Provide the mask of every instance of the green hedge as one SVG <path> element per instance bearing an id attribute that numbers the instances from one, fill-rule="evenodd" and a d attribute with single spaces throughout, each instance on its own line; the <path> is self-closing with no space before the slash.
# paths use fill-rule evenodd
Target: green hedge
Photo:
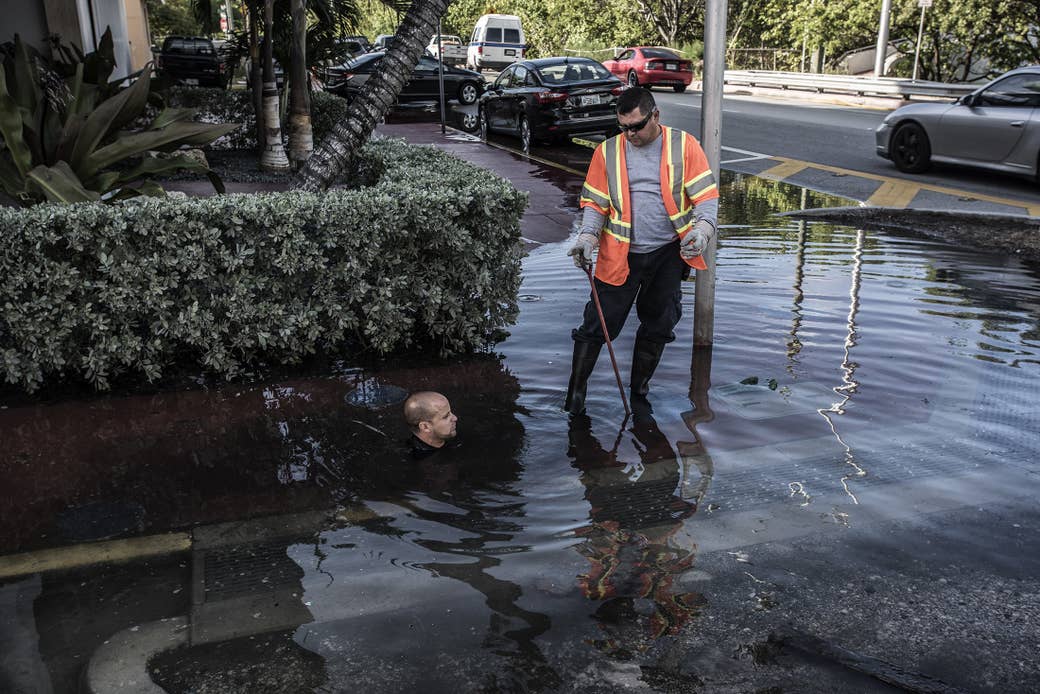
<path id="1" fill-rule="evenodd" d="M 246 90 L 227 90 L 216 88 L 190 87 L 171 87 L 163 92 L 169 107 L 196 109 L 195 121 L 211 123 L 241 123 L 242 127 L 210 144 L 208 148 L 239 150 L 256 148 L 256 121 L 250 92 Z M 319 142 L 334 124 L 343 120 L 347 114 L 348 103 L 345 99 L 326 92 L 313 92 L 312 96 L 312 125 L 314 141 Z M 283 136 L 287 138 L 287 129 L 283 127 Z"/>
<path id="2" fill-rule="evenodd" d="M 447 355 L 483 347 L 491 336 L 516 319 L 522 248 L 518 225 L 527 197 L 502 179 L 430 147 L 409 146 L 395 139 L 371 142 L 357 158 L 364 177 L 379 179 L 373 185 L 319 195 L 297 192 L 193 198 L 141 198 L 118 206 L 89 203 L 0 210 L 0 376 L 31 391 L 54 378 L 84 379 L 104 390 L 116 376 L 141 376 L 152 382 L 174 365 L 196 366 L 231 379 L 259 359 L 292 363 L 315 351 L 348 347 L 379 352 L 434 348 Z"/>

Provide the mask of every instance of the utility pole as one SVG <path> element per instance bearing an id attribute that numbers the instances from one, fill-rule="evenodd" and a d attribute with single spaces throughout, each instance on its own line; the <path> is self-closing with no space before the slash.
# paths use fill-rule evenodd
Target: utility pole
<path id="1" fill-rule="evenodd" d="M 701 113 L 701 143 L 717 183 L 721 175 L 721 126 L 727 22 L 727 0 L 706 0 L 704 51 L 703 91 Z M 717 232 L 703 254 L 707 269 L 697 271 L 694 310 L 694 345 L 713 345 L 716 272 Z"/>
<path id="2" fill-rule="evenodd" d="M 882 5 L 879 28 L 878 38 L 876 50 L 874 74 L 876 78 L 884 76 L 885 68 L 885 63 L 889 38 L 889 29 L 891 5 L 891 0 L 882 0 Z"/>
<path id="3" fill-rule="evenodd" d="M 923 34 L 923 29 L 925 21 L 925 15 L 926 9 L 932 5 L 932 0 L 918 0 L 918 5 L 921 9 L 921 14 L 919 26 L 919 31 L 916 44 L 912 80 L 916 82 L 918 76 L 919 58 Z"/>

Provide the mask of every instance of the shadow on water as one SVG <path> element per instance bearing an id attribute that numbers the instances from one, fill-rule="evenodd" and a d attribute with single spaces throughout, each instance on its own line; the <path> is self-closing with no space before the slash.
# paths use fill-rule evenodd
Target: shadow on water
<path id="1" fill-rule="evenodd" d="M 1035 497 L 1040 368 L 1040 280 L 1032 266 L 919 238 L 776 218 L 773 212 L 837 204 L 833 198 L 773 182 L 735 175 L 724 181 L 714 348 L 690 349 L 694 280 L 683 287 L 684 316 L 653 380 L 649 402 L 626 421 L 606 356 L 590 380 L 587 416 L 569 418 L 559 410 L 569 369 L 570 332 L 589 296 L 562 243 L 537 247 L 526 260 L 520 320 L 494 356 L 363 370 L 345 367 L 306 377 L 211 389 L 17 406 L 0 410 L 6 485 L 0 492 L 0 533 L 5 553 L 193 527 L 191 550 L 157 558 L 14 575 L 0 583 L 0 682 L 25 690 L 74 691 L 84 663 L 115 634 L 183 619 L 182 647 L 154 658 L 151 673 L 170 692 L 409 691 L 713 691 L 887 691 L 879 682 L 849 684 L 850 670 L 790 658 L 768 636 L 785 623 L 970 690 L 1012 692 L 1031 680 L 1031 625 L 978 616 L 992 600 L 1031 614 L 1039 552 L 1027 500 Z M 400 395 L 420 388 L 445 392 L 459 417 L 459 445 L 417 462 L 407 453 Z M 629 324 L 615 346 L 622 370 L 630 363 L 634 326 Z M 970 654 L 979 638 L 986 643 L 984 660 Z M 979 519 L 982 507 L 997 509 L 998 520 Z"/>

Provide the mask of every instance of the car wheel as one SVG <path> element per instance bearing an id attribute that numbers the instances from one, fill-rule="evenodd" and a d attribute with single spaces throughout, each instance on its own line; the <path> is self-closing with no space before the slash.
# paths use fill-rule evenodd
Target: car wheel
<path id="1" fill-rule="evenodd" d="M 630 87 L 636 87 L 640 86 L 639 83 L 638 78 L 634 70 L 630 70 L 628 74 L 627 80 Z"/>
<path id="2" fill-rule="evenodd" d="M 477 129 L 479 122 L 479 116 L 475 113 L 468 112 L 461 115 L 460 123 L 463 130 L 467 132 L 472 132 Z"/>
<path id="3" fill-rule="evenodd" d="M 458 98 L 461 103 L 467 105 L 475 103 L 479 95 L 479 92 L 476 84 L 468 81 L 462 83 L 459 89 Z"/>
<path id="4" fill-rule="evenodd" d="M 488 117 L 484 109 L 480 109 L 478 118 L 479 124 L 480 139 L 486 143 L 488 139 L 489 129 Z"/>
<path id="5" fill-rule="evenodd" d="M 673 85 L 674 92 L 677 93 L 684 93 L 687 89 L 687 85 Z"/>
<path id="6" fill-rule="evenodd" d="M 526 116 L 521 116 L 519 123 L 519 132 L 522 151 L 529 152 L 532 142 L 531 130 L 529 122 Z"/>
<path id="7" fill-rule="evenodd" d="M 890 148 L 893 163 L 900 171 L 908 173 L 921 173 L 929 169 L 931 153 L 930 144 L 927 135 L 921 126 L 916 123 L 908 122 L 897 127 L 892 136 Z"/>

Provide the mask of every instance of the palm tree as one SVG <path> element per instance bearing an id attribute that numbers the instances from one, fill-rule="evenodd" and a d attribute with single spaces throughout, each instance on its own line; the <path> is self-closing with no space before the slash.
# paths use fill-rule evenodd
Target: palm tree
<path id="1" fill-rule="evenodd" d="M 304 167 L 296 176 L 292 187 L 310 191 L 326 190 L 338 176 L 346 171 L 355 154 L 368 138 L 378 122 L 392 109 L 400 92 L 409 80 L 430 36 L 436 32 L 438 21 L 445 11 L 450 0 L 412 0 L 390 48 L 372 77 L 366 81 L 360 93 L 352 102 L 347 118 L 334 126 L 333 130 L 319 143 Z"/>
<path id="2" fill-rule="evenodd" d="M 273 0 L 265 0 L 264 7 L 263 90 L 263 105 L 266 142 L 261 156 L 260 169 L 268 171 L 281 171 L 288 170 L 289 164 L 282 141 L 279 108 L 279 95 L 273 63 Z"/>
<path id="3" fill-rule="evenodd" d="M 307 18 L 306 11 L 306 0 L 291 0 L 291 11 L 293 26 L 293 37 L 291 49 L 290 76 L 289 157 L 298 169 L 309 157 L 313 148 L 311 121 L 311 107 L 308 74 L 306 59 Z"/>

